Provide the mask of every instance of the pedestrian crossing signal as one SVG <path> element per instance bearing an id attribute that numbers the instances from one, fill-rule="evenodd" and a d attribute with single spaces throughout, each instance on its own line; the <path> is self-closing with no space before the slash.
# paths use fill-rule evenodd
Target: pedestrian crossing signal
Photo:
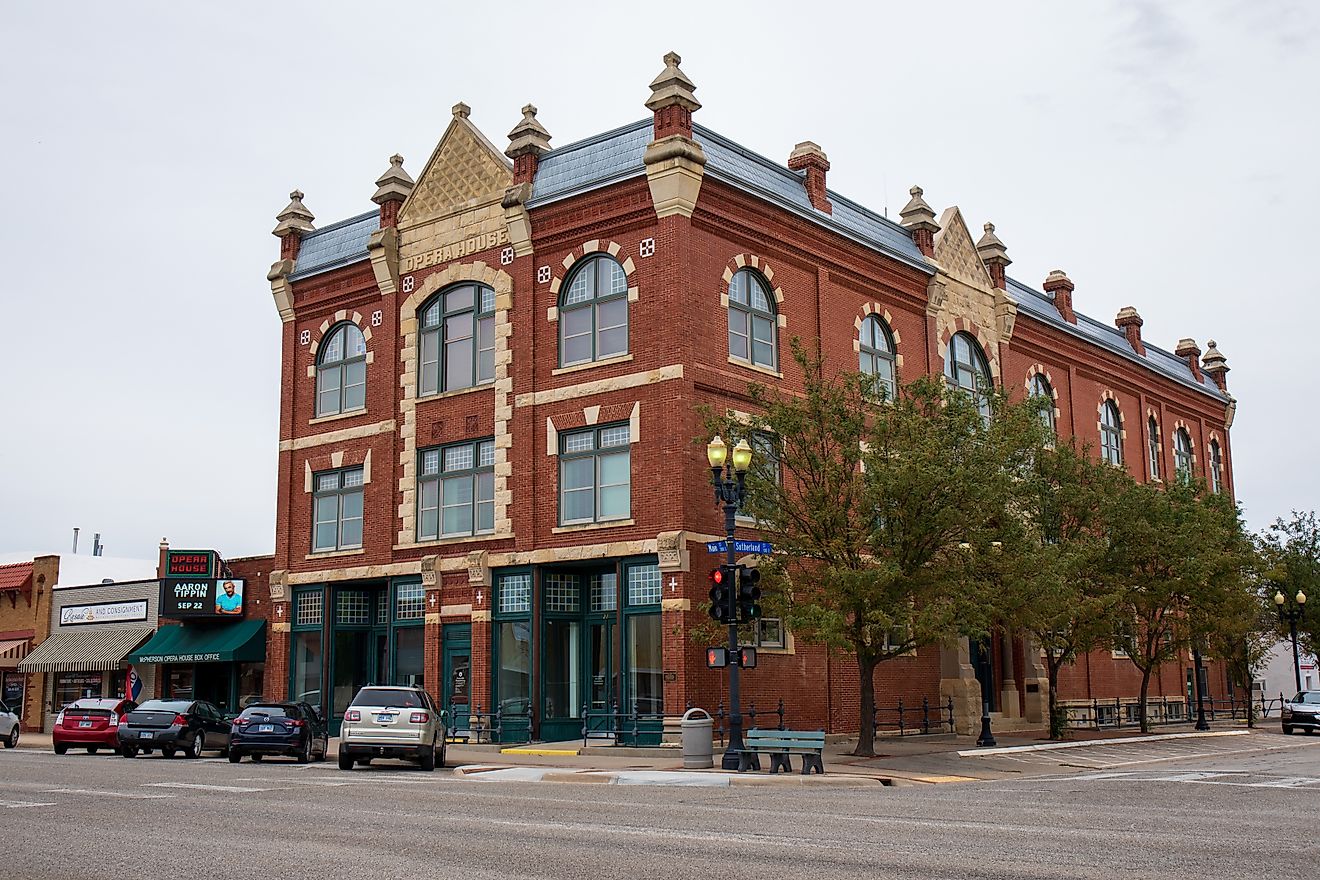
<path id="1" fill-rule="evenodd" d="M 728 664 L 728 653 L 727 648 L 721 647 L 708 647 L 706 650 L 706 664 L 708 668 L 725 668 Z"/>

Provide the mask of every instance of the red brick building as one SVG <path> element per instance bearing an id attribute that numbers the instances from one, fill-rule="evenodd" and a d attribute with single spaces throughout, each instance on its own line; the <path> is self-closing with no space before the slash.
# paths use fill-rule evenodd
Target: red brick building
<path id="1" fill-rule="evenodd" d="M 280 257 L 268 275 L 283 327 L 276 554 L 270 579 L 267 691 L 322 701 L 333 719 L 366 681 L 422 682 L 460 713 L 530 711 L 538 738 L 578 736 L 583 706 L 621 705 L 680 713 L 688 702 L 712 706 L 724 696 L 724 676 L 707 670 L 691 631 L 705 619 L 707 541 L 721 537 L 722 516 L 712 502 L 698 406 L 745 411 L 751 382 L 799 386 L 802 376 L 786 353 L 790 339 L 818 340 L 840 370 L 864 366 L 906 379 L 927 371 L 1049 395 L 1058 432 L 1088 441 L 1145 480 L 1186 468 L 1232 492 L 1228 431 L 1233 411 L 1223 355 L 1184 339 L 1171 354 L 1141 340 L 1139 315 L 1125 308 L 1114 327 L 1074 312 L 1072 280 L 1055 271 L 1038 290 L 1007 277 L 1008 253 L 989 223 L 975 241 L 957 207 L 936 215 L 917 188 L 896 224 L 826 188 L 829 161 L 817 145 L 805 141 L 782 166 L 692 122 L 696 89 L 669 54 L 646 103 L 652 117 L 556 150 L 529 105 L 501 151 L 473 126 L 462 103 L 415 183 L 396 155 L 376 186 L 376 210 L 317 229 L 298 191 L 278 218 Z M 1004 720 L 1040 724 L 1045 688 L 1037 650 L 1011 633 L 984 645 L 961 643 L 883 664 L 876 677 L 881 701 L 953 698 L 964 729 L 978 716 L 983 689 Z M 845 731 L 856 727 L 856 668 L 767 621 L 760 627 L 761 667 L 744 675 L 744 698 L 764 707 L 783 697 L 791 724 Z M 1137 695 L 1132 664 L 1105 652 L 1071 669 L 1064 686 L 1068 697 Z M 1171 668 L 1155 682 L 1161 693 L 1183 695 L 1182 669 Z"/>

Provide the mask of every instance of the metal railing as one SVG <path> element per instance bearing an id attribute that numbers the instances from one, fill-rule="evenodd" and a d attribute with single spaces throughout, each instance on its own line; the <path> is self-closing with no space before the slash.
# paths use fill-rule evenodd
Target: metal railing
<path id="1" fill-rule="evenodd" d="M 933 705 L 928 697 L 923 697 L 919 705 L 906 705 L 900 697 L 895 706 L 884 706 L 876 705 L 873 709 L 872 717 L 874 728 L 877 732 L 897 730 L 900 736 L 914 734 L 930 734 L 933 727 L 937 733 L 955 733 L 953 698 L 949 696 L 943 704 L 937 702 Z"/>
<path id="2" fill-rule="evenodd" d="M 1092 700 L 1088 702 L 1069 701 L 1059 704 L 1066 716 L 1067 727 L 1077 729 L 1119 729 L 1140 725 L 1140 701 L 1115 698 L 1111 700 Z M 1267 700 L 1262 693 L 1258 699 L 1245 699 L 1231 695 L 1226 698 L 1204 697 L 1203 702 L 1207 721 L 1233 720 L 1266 719 L 1279 712 L 1283 697 Z M 1196 720 L 1198 710 L 1196 701 L 1180 697 L 1162 697 L 1148 698 L 1146 705 L 1147 723 L 1153 726 L 1190 723 Z"/>
<path id="3" fill-rule="evenodd" d="M 779 698 L 774 709 L 757 709 L 755 701 L 751 701 L 742 713 L 744 732 L 754 728 L 766 729 L 766 723 L 757 723 L 758 716 L 768 722 L 773 715 L 773 729 L 786 730 L 784 721 L 785 711 L 783 698 Z M 721 699 L 712 717 L 715 719 L 714 734 L 719 739 L 720 747 L 724 747 L 726 741 L 730 713 Z M 693 708 L 689 703 L 688 708 Z"/>
<path id="4" fill-rule="evenodd" d="M 608 708 L 592 708 L 584 704 L 582 710 L 583 725 L 582 729 L 583 747 L 587 746 L 590 740 L 609 740 L 611 745 L 641 746 L 657 746 L 661 743 L 667 716 L 662 712 L 641 712 L 636 701 L 632 702 L 630 710 L 621 710 L 617 700 L 612 700 Z"/>
<path id="5" fill-rule="evenodd" d="M 519 710 L 500 707 L 493 712 L 482 712 L 480 704 L 474 704 L 473 711 L 465 713 L 468 724 L 466 731 L 451 726 L 449 733 L 451 737 L 460 737 L 466 732 L 469 742 L 476 744 L 487 743 L 530 743 L 533 718 L 531 707 Z M 451 721 L 457 721 L 464 717 L 460 712 Z"/>

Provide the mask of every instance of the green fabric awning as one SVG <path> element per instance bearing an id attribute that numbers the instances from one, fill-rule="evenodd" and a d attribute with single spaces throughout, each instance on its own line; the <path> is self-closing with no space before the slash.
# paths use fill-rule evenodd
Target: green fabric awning
<path id="1" fill-rule="evenodd" d="M 150 640 L 128 656 L 131 663 L 261 662 L 265 660 L 265 621 L 258 619 L 211 626 L 183 625 L 162 626 Z"/>

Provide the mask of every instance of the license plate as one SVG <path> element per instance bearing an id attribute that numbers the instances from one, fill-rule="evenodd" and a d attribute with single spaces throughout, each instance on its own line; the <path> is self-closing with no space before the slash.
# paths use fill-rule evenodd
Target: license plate
<path id="1" fill-rule="evenodd" d="M 90 728 L 92 725 L 91 720 L 79 721 L 79 728 Z"/>
<path id="2" fill-rule="evenodd" d="M 150 731 L 141 731 L 138 736 L 142 739 L 151 739 L 154 737 L 154 733 Z"/>
<path id="3" fill-rule="evenodd" d="M 376 716 L 377 723 L 382 724 L 392 724 L 397 716 L 390 714 L 381 714 Z"/>
<path id="4" fill-rule="evenodd" d="M 275 726 L 271 724 L 263 724 L 258 726 L 258 732 L 273 732 Z"/>

